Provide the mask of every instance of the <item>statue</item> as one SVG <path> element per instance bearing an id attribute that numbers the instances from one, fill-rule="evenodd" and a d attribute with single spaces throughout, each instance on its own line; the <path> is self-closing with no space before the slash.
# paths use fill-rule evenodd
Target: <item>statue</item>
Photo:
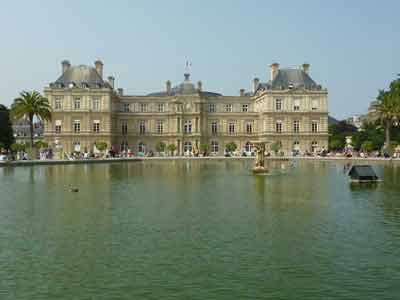
<path id="1" fill-rule="evenodd" d="M 268 171 L 266 167 L 265 169 L 265 143 L 263 142 L 256 142 L 258 143 L 253 143 L 253 144 L 256 149 L 256 160 L 255 165 L 252 170 L 253 170 L 253 173 L 267 173 Z"/>

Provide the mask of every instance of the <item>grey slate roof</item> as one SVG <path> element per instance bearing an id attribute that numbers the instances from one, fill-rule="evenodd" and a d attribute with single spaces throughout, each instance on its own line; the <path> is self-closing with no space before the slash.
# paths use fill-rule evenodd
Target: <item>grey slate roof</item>
<path id="1" fill-rule="evenodd" d="M 51 87 L 68 87 L 72 83 L 78 87 L 89 87 L 93 88 L 100 87 L 109 87 L 109 84 L 103 80 L 94 67 L 87 66 L 83 65 L 78 66 L 73 66 L 68 68 L 55 82 L 50 84 Z"/>
<path id="2" fill-rule="evenodd" d="M 277 74 L 273 80 L 266 83 L 260 83 L 257 88 L 257 90 L 285 90 L 291 88 L 300 88 L 308 90 L 320 90 L 323 88 L 315 82 L 307 73 L 300 69 L 279 69 Z"/>

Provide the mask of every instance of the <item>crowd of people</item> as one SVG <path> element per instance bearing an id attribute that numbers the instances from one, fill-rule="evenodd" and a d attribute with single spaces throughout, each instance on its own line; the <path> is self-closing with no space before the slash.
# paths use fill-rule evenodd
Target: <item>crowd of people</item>
<path id="1" fill-rule="evenodd" d="M 400 148 L 397 148 L 391 155 L 387 152 L 383 151 L 375 151 L 367 152 L 362 150 L 358 151 L 353 149 L 346 148 L 341 151 L 329 151 L 325 149 L 321 149 L 313 152 L 307 151 L 301 152 L 297 150 L 293 150 L 288 156 L 306 157 L 359 158 L 400 158 Z M 164 157 L 169 155 L 166 151 L 161 153 L 150 150 L 146 152 L 141 152 L 135 153 L 129 149 L 121 151 L 117 151 L 112 148 L 111 149 L 96 153 L 87 151 L 66 153 L 63 154 L 63 159 L 68 160 L 94 159 L 109 158 L 122 158 L 145 157 Z M 0 161 L 27 160 L 34 159 L 47 160 L 56 158 L 51 148 L 37 150 L 35 158 L 31 158 L 26 150 L 14 152 L 4 149 L 0 149 Z M 247 151 L 243 150 L 230 151 L 224 150 L 223 157 L 255 157 L 255 151 Z M 195 157 L 218 156 L 216 153 L 210 153 L 205 151 L 194 150 L 183 152 L 183 157 Z M 287 156 L 287 154 L 281 151 L 275 152 L 268 152 L 265 153 L 265 157 L 272 157 Z"/>

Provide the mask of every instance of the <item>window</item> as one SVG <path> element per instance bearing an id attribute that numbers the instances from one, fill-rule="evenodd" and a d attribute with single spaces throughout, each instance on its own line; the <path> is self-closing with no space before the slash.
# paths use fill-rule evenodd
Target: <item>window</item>
<path id="1" fill-rule="evenodd" d="M 247 122 L 246 125 L 246 132 L 247 134 L 251 134 L 252 132 L 252 123 L 251 122 Z"/>
<path id="2" fill-rule="evenodd" d="M 98 120 L 94 120 L 93 123 L 93 132 L 95 133 L 99 133 L 100 129 L 100 121 Z"/>
<path id="3" fill-rule="evenodd" d="M 218 153 L 219 151 L 219 145 L 217 141 L 212 141 L 211 144 L 211 152 L 214 153 Z"/>
<path id="4" fill-rule="evenodd" d="M 62 110 L 62 99 L 64 98 L 60 97 L 56 97 L 55 99 L 54 106 L 55 110 Z"/>
<path id="5" fill-rule="evenodd" d="M 81 130 L 80 125 L 80 120 L 74 120 L 74 132 L 76 133 L 80 133 L 80 128 Z"/>
<path id="6" fill-rule="evenodd" d="M 312 141 L 311 146 L 311 152 L 316 152 L 318 148 L 318 142 L 316 141 Z"/>
<path id="7" fill-rule="evenodd" d="M 281 133 L 282 131 L 282 126 L 283 128 L 282 123 L 282 122 L 283 121 L 279 120 L 277 121 L 276 122 L 276 131 L 277 133 Z"/>
<path id="8" fill-rule="evenodd" d="M 213 135 L 217 134 L 218 130 L 218 123 L 215 121 L 211 123 L 211 130 L 212 134 L 215 134 Z"/>
<path id="9" fill-rule="evenodd" d="M 157 128 L 157 132 L 158 134 L 162 134 L 163 132 L 163 125 L 164 125 L 162 120 L 158 120 L 157 122 L 157 126 L 156 126 Z"/>
<path id="10" fill-rule="evenodd" d="M 295 133 L 299 133 L 300 129 L 300 121 L 298 120 L 294 120 L 293 123 L 293 130 Z"/>
<path id="11" fill-rule="evenodd" d="M 138 152 L 143 154 L 144 153 L 146 152 L 146 145 L 142 142 L 141 141 L 138 145 Z"/>
<path id="12" fill-rule="evenodd" d="M 311 124 L 311 131 L 314 133 L 318 132 L 318 121 L 312 121 Z"/>
<path id="13" fill-rule="evenodd" d="M 140 112 L 147 112 L 147 104 L 145 103 L 140 103 Z"/>
<path id="14" fill-rule="evenodd" d="M 92 101 L 92 105 L 93 103 L 92 107 L 93 111 L 99 111 L 100 109 L 100 99 L 98 97 L 94 97 Z"/>
<path id="15" fill-rule="evenodd" d="M 56 120 L 55 123 L 55 132 L 56 134 L 60 134 L 62 129 L 62 121 L 60 120 Z"/>
<path id="16" fill-rule="evenodd" d="M 294 99 L 294 103 L 293 108 L 294 111 L 299 111 L 300 109 L 300 99 Z"/>
<path id="17" fill-rule="evenodd" d="M 231 104 L 226 104 L 225 107 L 225 112 L 232 112 L 233 110 L 233 105 Z"/>
<path id="18" fill-rule="evenodd" d="M 121 124 L 121 128 L 122 134 L 126 135 L 128 131 L 128 125 L 127 121 L 122 121 Z"/>
<path id="19" fill-rule="evenodd" d="M 141 120 L 139 123 L 139 133 L 141 134 L 145 134 L 146 130 L 145 121 Z"/>
<path id="20" fill-rule="evenodd" d="M 188 153 L 192 152 L 192 143 L 190 142 L 184 142 L 184 153 Z"/>
<path id="21" fill-rule="evenodd" d="M 298 141 L 294 141 L 293 145 L 293 149 L 297 151 L 301 150 L 300 149 L 300 142 Z"/>
<path id="22" fill-rule="evenodd" d="M 310 109 L 314 110 L 318 110 L 318 99 L 313 99 L 312 102 L 312 108 Z"/>
<path id="23" fill-rule="evenodd" d="M 165 107 L 164 103 L 159 103 L 158 106 L 158 111 L 159 113 L 163 113 L 165 111 Z"/>
<path id="24" fill-rule="evenodd" d="M 184 133 L 191 133 L 192 131 L 192 121 L 190 120 L 185 120 L 184 123 Z"/>
<path id="25" fill-rule="evenodd" d="M 129 103 L 123 103 L 123 108 L 122 106 L 123 112 L 130 112 L 130 107 Z"/>
<path id="26" fill-rule="evenodd" d="M 74 104 L 74 108 L 75 110 L 79 110 L 81 107 L 81 98 L 79 97 L 75 97 L 73 102 Z"/>
<path id="27" fill-rule="evenodd" d="M 210 103 L 208 106 L 208 112 L 213 113 L 216 111 L 216 108 L 214 103 Z"/>
<path id="28" fill-rule="evenodd" d="M 124 151 L 128 151 L 128 142 L 125 140 L 126 141 L 122 141 L 121 144 L 121 149 L 119 150 Z"/>
<path id="29" fill-rule="evenodd" d="M 75 152 L 80 152 L 80 141 L 74 141 L 73 143 L 73 147 Z"/>
<path id="30" fill-rule="evenodd" d="M 281 111 L 282 109 L 282 99 L 276 99 L 275 103 L 275 107 L 276 111 Z"/>
<path id="31" fill-rule="evenodd" d="M 234 134 L 235 132 L 235 124 L 234 122 L 230 122 L 228 125 L 228 133 L 230 134 Z"/>
<path id="32" fill-rule="evenodd" d="M 248 104 L 243 104 L 242 107 L 242 112 L 248 112 L 249 106 Z"/>

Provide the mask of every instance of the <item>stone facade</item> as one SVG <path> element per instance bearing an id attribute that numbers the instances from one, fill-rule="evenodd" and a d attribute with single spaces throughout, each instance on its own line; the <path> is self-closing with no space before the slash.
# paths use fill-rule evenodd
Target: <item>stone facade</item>
<path id="1" fill-rule="evenodd" d="M 302 69 L 280 69 L 278 64 L 271 65 L 271 78 L 264 84 L 257 79 L 253 80 L 252 91 L 246 93 L 242 88 L 238 96 L 225 96 L 218 93 L 204 91 L 202 82 L 192 83 L 189 70 L 185 72 L 183 82 L 173 88 L 170 80 L 165 83 L 164 91 L 141 96 L 123 95 L 123 89 L 114 89 L 114 78 L 103 79 L 103 64 L 99 61 L 95 61 L 95 67 L 83 66 L 71 66 L 68 61 L 63 61 L 61 77 L 44 89 L 44 94 L 49 100 L 53 109 L 52 121 L 45 124 L 45 140 L 51 145 L 61 145 L 64 152 L 96 150 L 94 144 L 101 141 L 117 150 L 130 150 L 136 153 L 156 152 L 156 144 L 162 141 L 165 145 L 176 144 L 176 155 L 186 154 L 200 148 L 200 144 L 209 144 L 209 151 L 214 155 L 223 155 L 226 144 L 234 142 L 239 152 L 251 150 L 251 143 L 255 141 L 280 142 L 284 154 L 291 154 L 293 150 L 306 151 L 316 151 L 328 147 L 328 117 L 327 90 L 316 84 L 308 75 L 308 65 L 303 65 Z"/>

